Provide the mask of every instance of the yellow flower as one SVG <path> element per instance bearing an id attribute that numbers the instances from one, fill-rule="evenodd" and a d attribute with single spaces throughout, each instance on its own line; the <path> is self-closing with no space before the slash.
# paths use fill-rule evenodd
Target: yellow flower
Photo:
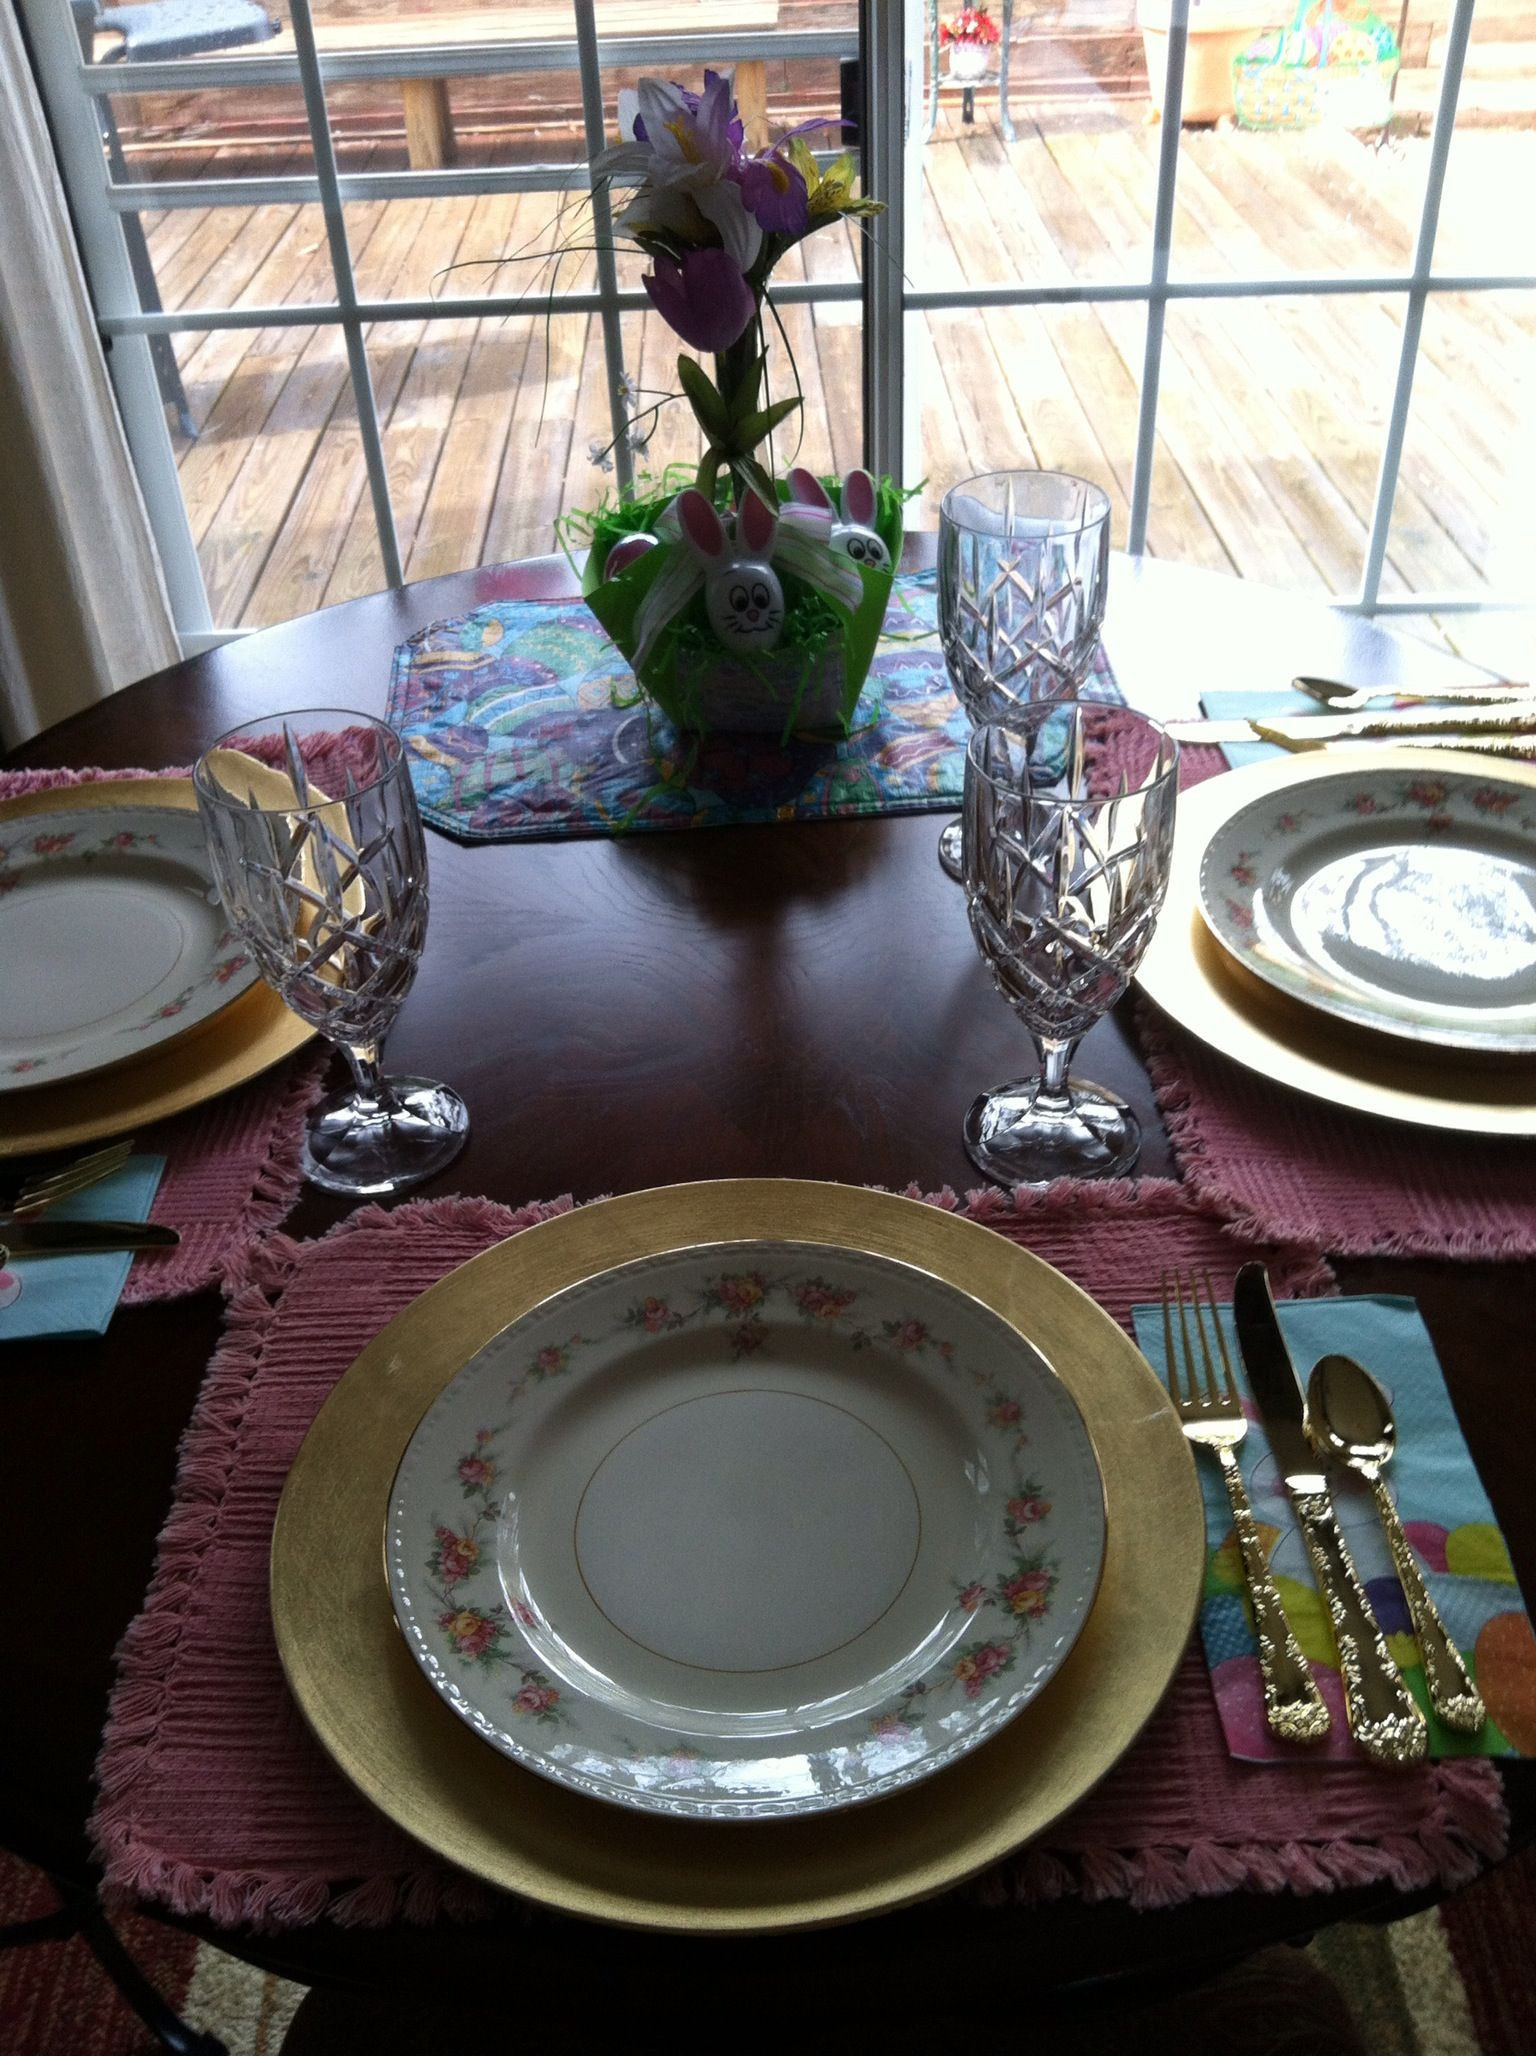
<path id="1" fill-rule="evenodd" d="M 868 215 L 882 211 L 880 203 L 855 195 L 853 188 L 857 173 L 854 158 L 847 153 L 822 172 L 804 137 L 788 137 L 781 147 L 805 182 L 809 212 L 813 219 L 849 214 Z"/>

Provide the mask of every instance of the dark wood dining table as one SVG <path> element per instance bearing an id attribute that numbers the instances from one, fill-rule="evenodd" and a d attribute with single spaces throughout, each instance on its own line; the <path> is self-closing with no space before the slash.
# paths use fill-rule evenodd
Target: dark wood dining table
<path id="1" fill-rule="evenodd" d="M 961 1114 L 978 1089 L 1028 1068 L 1025 1033 L 992 991 L 934 847 L 942 818 L 933 814 L 474 846 L 431 837 L 431 925 L 420 973 L 388 1048 L 392 1068 L 448 1078 L 468 1100 L 474 1129 L 465 1155 L 430 1188 L 517 1202 L 569 1193 L 580 1199 L 683 1180 L 778 1175 L 964 1191 L 980 1182 L 961 1149 Z M 0 1647 L 0 1841 L 66 1879 L 91 1878 L 86 1822 L 116 1643 L 142 1601 L 173 1484 L 177 1444 L 219 1333 L 220 1300 L 212 1294 L 120 1311 L 102 1340 L 0 1347 L 5 1460 L 0 1529 L 7 1595 Z M 583 2004 L 613 2010 L 670 1989 L 666 2009 L 743 1979 L 783 1995 L 859 1987 L 901 2021 L 937 1981 L 1026 1940 L 1033 1990 L 1118 1974 L 1196 1974 L 1221 1960 L 1345 1917 L 1384 1917 L 1420 1903 L 1381 1887 L 1314 1896 L 1238 1894 L 1147 1913 L 1078 1901 L 984 1913 L 951 1899 L 829 1933 L 732 1942 L 594 1931 L 554 1915 L 370 1932 L 321 1923 L 267 1935 L 191 1923 L 223 1946 L 301 1980 L 450 1992 L 485 1976 L 583 1979 Z M 478 570 L 371 597 L 232 642 L 145 680 L 61 723 L 12 754 L 11 766 L 176 766 L 242 718 L 321 704 L 382 712 L 394 647 L 417 628 L 489 601 L 573 591 L 570 568 L 553 558 Z M 1203 689 L 1283 685 L 1297 672 L 1428 688 L 1469 673 L 1456 658 L 1315 602 L 1152 561 L 1115 559 L 1105 643 L 1129 701 L 1154 713 L 1194 712 Z M 1528 1373 L 1536 1264 L 1370 1259 L 1336 1264 L 1342 1287 L 1416 1295 L 1526 1591 L 1536 1590 L 1536 1381 Z M 1142 1171 L 1176 1176 L 1125 1006 L 1091 1033 L 1080 1068 L 1128 1096 L 1146 1125 Z M 306 1190 L 286 1227 L 299 1236 L 323 1232 L 346 1208 Z M 1520 1838 L 1536 1805 L 1529 1766 L 1505 1772 Z"/>

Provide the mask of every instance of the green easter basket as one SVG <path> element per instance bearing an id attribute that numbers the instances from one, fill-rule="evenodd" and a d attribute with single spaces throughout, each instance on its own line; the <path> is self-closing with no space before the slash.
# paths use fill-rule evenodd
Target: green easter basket
<path id="1" fill-rule="evenodd" d="M 765 653 L 732 652 L 722 647 L 709 622 L 702 593 L 696 593 L 659 634 L 638 666 L 638 616 L 649 590 L 686 544 L 664 538 L 610 579 L 603 577 L 609 551 L 621 538 L 638 530 L 654 533 L 675 492 L 623 504 L 589 520 L 590 546 L 582 578 L 585 603 L 633 668 L 638 687 L 681 730 L 701 734 L 848 733 L 879 639 L 900 555 L 903 533 L 902 496 L 887 478 L 878 481 L 875 526 L 888 550 L 890 569 L 853 565 L 863 591 L 858 606 L 851 611 L 778 566 L 786 616 L 777 646 Z M 787 501 L 787 487 L 777 486 L 780 503 Z"/>

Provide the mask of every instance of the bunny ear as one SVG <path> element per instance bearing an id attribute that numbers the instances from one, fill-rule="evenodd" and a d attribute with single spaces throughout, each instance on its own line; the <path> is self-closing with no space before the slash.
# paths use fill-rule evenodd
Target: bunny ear
<path id="1" fill-rule="evenodd" d="M 862 469 L 854 469 L 845 476 L 841 491 L 841 511 L 844 519 L 865 526 L 873 526 L 876 510 L 876 488 L 871 474 Z"/>
<path id="2" fill-rule="evenodd" d="M 720 561 L 725 554 L 725 535 L 718 513 L 703 493 L 696 488 L 689 488 L 680 494 L 674 504 L 684 537 L 695 554 L 712 563 Z"/>
<path id="3" fill-rule="evenodd" d="M 792 502 L 807 505 L 826 511 L 833 511 L 833 503 L 818 479 L 805 467 L 796 467 L 789 472 L 788 481 Z"/>
<path id="4" fill-rule="evenodd" d="M 776 515 L 756 491 L 750 488 L 744 494 L 738 513 L 738 533 L 754 556 L 767 556 L 771 554 L 778 523 Z"/>

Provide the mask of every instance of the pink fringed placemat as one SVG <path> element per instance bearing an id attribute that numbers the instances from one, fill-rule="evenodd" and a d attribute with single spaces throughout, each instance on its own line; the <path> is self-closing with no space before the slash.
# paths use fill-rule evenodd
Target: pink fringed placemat
<path id="1" fill-rule="evenodd" d="M 1275 1085 L 1191 1037 L 1145 1002 L 1138 1007 L 1139 1033 L 1157 1099 L 1182 1170 L 1193 1189 L 1234 1220 L 1239 1232 L 1255 1239 L 1308 1240 L 1340 1255 L 1451 1256 L 1501 1259 L 1536 1255 L 1536 1142 L 1471 1138 L 1360 1115 Z M 1187 788 L 1227 769 L 1221 751 L 1196 745 L 1182 752 L 1181 784 Z"/>
<path id="2" fill-rule="evenodd" d="M 319 1241 L 300 1244 L 278 1234 L 252 1249 L 237 1278 L 223 1337 L 182 1449 L 179 1478 L 145 1609 L 126 1635 L 98 1772 L 101 1796 L 93 1827 L 109 1887 L 230 1923 L 287 1924 L 326 1916 L 358 1924 L 488 1910 L 494 1896 L 421 1852 L 351 1789 L 308 1733 L 281 1676 L 267 1608 L 268 1550 L 277 1501 L 290 1463 L 331 1385 L 375 1332 L 423 1289 L 486 1246 L 569 1206 L 569 1200 L 513 1211 L 463 1198 L 360 1211 Z M 1319 1776 L 1244 1767 L 1228 1757 L 1199 1655 L 1190 1656 L 1148 1736 L 1096 1793 L 1035 1848 L 990 1875 L 977 1889 L 991 1902 L 1053 1896 L 1067 1889 L 1149 1905 L 1240 1887 L 1313 1889 L 1386 1877 L 1404 1887 L 1461 1881 L 1502 1846 L 1503 1819 L 1498 1776 L 1486 1763 L 1439 1765 L 1396 1780 L 1346 1765 Z M 1225 1273 L 1239 1253 L 1221 1220 L 1170 1182 L 1057 1188 L 1015 1206 L 996 1191 L 977 1196 L 964 1211 L 1062 1267 L 1128 1325 L 1131 1307 L 1173 1263 Z M 1294 1296 L 1327 1291 L 1332 1279 L 1313 1249 L 1281 1245 L 1266 1252 L 1278 1292 Z"/>
<path id="3" fill-rule="evenodd" d="M 182 1239 L 174 1250 L 145 1253 L 136 1259 L 121 1297 L 126 1305 L 181 1297 L 221 1281 L 227 1267 L 252 1240 L 276 1227 L 294 1207 L 302 1180 L 302 1151 L 307 1114 L 321 1092 L 331 1054 L 328 1046 L 304 1050 L 249 1084 L 147 1130 L 136 1139 L 139 1150 L 163 1155 L 167 1162 L 149 1217 L 179 1230 Z"/>
<path id="4" fill-rule="evenodd" d="M 139 1133 L 134 1139 L 140 1151 L 164 1155 L 167 1164 L 149 1218 L 180 1230 L 181 1242 L 172 1252 L 143 1254 L 134 1263 L 121 1298 L 126 1305 L 182 1297 L 217 1282 L 227 1261 L 254 1237 L 276 1227 L 292 1208 L 302 1182 L 301 1153 L 306 1115 L 320 1093 L 329 1051 L 310 1048 L 236 1090 Z M 159 771 L 51 770 L 0 773 L 0 800 L 107 780 L 188 776 L 186 766 Z"/>

